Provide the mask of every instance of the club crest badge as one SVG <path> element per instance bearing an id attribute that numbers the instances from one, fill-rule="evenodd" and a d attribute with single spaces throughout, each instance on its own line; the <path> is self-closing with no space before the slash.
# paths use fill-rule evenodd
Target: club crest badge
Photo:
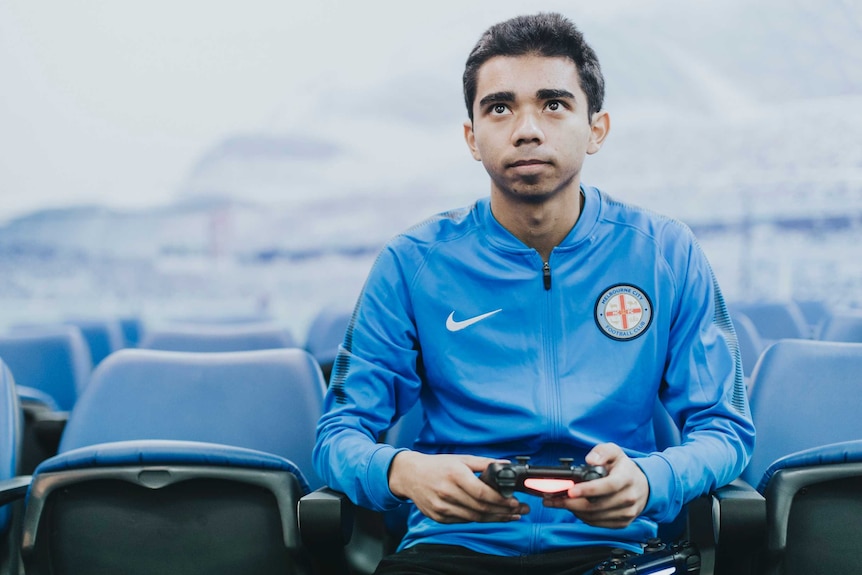
<path id="1" fill-rule="evenodd" d="M 646 331 L 651 323 L 653 311 L 651 301 L 645 293 L 632 285 L 619 284 L 609 288 L 600 295 L 596 302 L 594 314 L 596 323 L 601 330 L 609 337 L 615 340 L 624 341 L 636 338 Z"/>

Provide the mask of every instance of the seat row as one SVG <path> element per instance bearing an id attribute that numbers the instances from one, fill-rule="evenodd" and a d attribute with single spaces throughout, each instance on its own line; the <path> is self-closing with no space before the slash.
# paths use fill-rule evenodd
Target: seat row
<path id="1" fill-rule="evenodd" d="M 20 425 L 13 416 L 3 417 L 0 459 L 12 453 L 12 462 L 0 467 L 0 530 L 6 532 L 0 574 L 13 573 L 20 555 L 29 573 L 129 573 L 278 572 L 315 573 L 322 568 L 370 572 L 380 556 L 398 541 L 399 514 L 383 518 L 356 509 L 356 515 L 374 519 L 356 523 L 350 543 L 346 536 L 352 526 L 349 501 L 322 486 L 309 462 L 314 428 L 321 409 L 325 382 L 319 361 L 306 350 L 282 349 L 209 354 L 125 349 L 100 362 L 71 412 L 55 456 L 41 463 L 31 479 L 15 475 L 17 441 L 9 441 Z M 862 544 L 862 526 L 847 513 L 859 511 L 862 470 L 862 425 L 855 416 L 862 365 L 862 344 L 784 338 L 765 349 L 751 375 L 750 401 L 759 436 L 754 457 L 740 480 L 710 496 L 712 503 L 692 502 L 701 523 L 682 521 L 684 535 L 696 538 L 704 551 L 704 573 L 822 573 L 859 568 L 859 560 L 840 550 Z M 415 410 L 389 433 L 387 440 L 408 447 L 422 422 L 421 410 Z M 5 390 L 7 413 L 19 413 L 13 372 L 0 364 L 0 393 Z M 656 434 L 678 442 L 679 429 L 663 433 Z M 844 523 L 831 523 L 831 516 L 851 519 Z M 254 566 L 244 562 L 250 557 L 260 558 Z M 824 532 L 832 546 L 822 544 Z"/>
<path id="2" fill-rule="evenodd" d="M 812 339 L 824 341 L 855 342 L 862 342 L 862 309 L 843 307 L 834 307 L 821 300 L 784 300 L 786 301 L 736 302 L 729 305 L 729 310 L 737 335 L 746 377 L 750 376 L 760 355 L 767 346 L 780 339 Z"/>

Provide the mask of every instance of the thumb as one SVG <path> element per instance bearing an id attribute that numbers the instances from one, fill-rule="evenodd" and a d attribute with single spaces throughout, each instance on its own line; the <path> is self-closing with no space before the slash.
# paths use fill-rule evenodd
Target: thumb
<path id="1" fill-rule="evenodd" d="M 607 466 L 619 458 L 623 453 L 621 448 L 617 445 L 613 443 L 603 443 L 597 445 L 589 452 L 585 458 L 586 464 L 597 466 Z"/>

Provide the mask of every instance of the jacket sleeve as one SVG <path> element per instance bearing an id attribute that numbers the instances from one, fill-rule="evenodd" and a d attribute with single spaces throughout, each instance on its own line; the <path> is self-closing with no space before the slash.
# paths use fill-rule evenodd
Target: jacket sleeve
<path id="1" fill-rule="evenodd" d="M 354 503 L 376 510 L 392 509 L 403 502 L 388 490 L 388 472 L 392 459 L 400 450 L 377 441 L 386 430 L 417 401 L 421 384 L 417 369 L 419 354 L 416 332 L 409 296 L 409 281 L 391 243 L 380 254 L 374 264 L 358 301 L 334 365 L 324 404 L 324 413 L 318 423 L 316 444 L 313 453 L 313 461 L 316 471 L 330 487 L 344 492 Z"/>
<path id="2" fill-rule="evenodd" d="M 673 300 L 674 306 L 668 345 L 668 355 L 660 399 L 681 430 L 681 444 L 636 460 L 649 480 L 650 496 L 644 513 L 658 522 L 670 521 L 678 515 L 684 504 L 737 478 L 749 461 L 754 445 L 755 434 L 747 398 L 737 340 L 720 290 L 705 255 L 693 237 L 689 241 L 676 243 L 688 246 L 689 250 L 678 250 L 676 266 L 672 260 L 669 264 L 676 271 L 677 295 Z"/>

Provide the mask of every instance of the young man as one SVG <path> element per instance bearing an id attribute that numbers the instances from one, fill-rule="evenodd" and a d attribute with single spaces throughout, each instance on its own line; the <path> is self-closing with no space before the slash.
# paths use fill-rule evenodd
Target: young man
<path id="1" fill-rule="evenodd" d="M 382 562 L 378 571 L 435 573 L 582 572 L 607 556 L 610 546 L 636 550 L 690 500 L 736 478 L 748 461 L 754 438 L 735 336 L 711 269 L 690 231 L 681 223 L 619 202 L 580 181 L 583 160 L 600 149 L 610 128 L 608 112 L 602 110 L 603 80 L 597 58 L 575 26 L 557 13 L 515 18 L 491 27 L 480 39 L 465 64 L 464 87 L 469 119 L 463 127 L 468 148 L 490 175 L 490 196 L 470 207 L 439 215 L 392 239 L 377 258 L 359 300 L 333 372 L 314 456 L 317 473 L 358 504 L 383 511 L 410 500 L 414 506 L 400 551 Z M 532 465 L 557 465 L 561 456 L 607 468 L 607 477 L 574 485 L 564 498 L 504 497 L 476 477 L 490 462 L 530 455 Z M 397 449 L 376 440 L 419 400 L 426 416 L 414 449 Z M 683 444 L 657 452 L 652 420 L 656 397 L 682 429 Z"/>

